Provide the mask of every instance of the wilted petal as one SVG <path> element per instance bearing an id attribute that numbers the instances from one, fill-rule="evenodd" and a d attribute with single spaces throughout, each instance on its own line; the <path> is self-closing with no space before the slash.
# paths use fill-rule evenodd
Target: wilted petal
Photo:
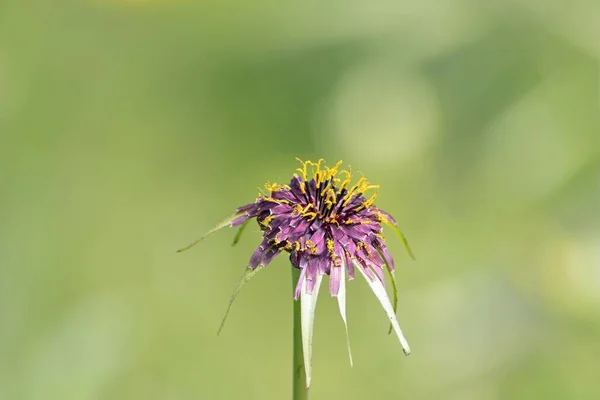
<path id="1" fill-rule="evenodd" d="M 333 270 L 339 269 L 341 273 L 341 278 L 339 283 L 339 287 L 335 296 L 337 296 L 338 304 L 341 316 L 344 324 L 346 337 L 346 341 L 348 352 L 349 357 L 350 365 L 353 366 L 353 359 L 350 344 L 348 330 L 346 314 L 346 294 L 345 275 L 346 263 L 342 261 L 342 265 L 339 267 L 334 267 L 332 271 L 333 276 Z"/>
<path id="2" fill-rule="evenodd" d="M 294 293 L 294 300 L 296 301 L 300 297 L 305 278 L 306 273 L 306 269 L 301 269 L 297 284 L 296 285 Z"/>
<path id="3" fill-rule="evenodd" d="M 306 376 L 306 382 L 307 388 L 310 387 L 312 369 L 311 365 L 312 359 L 312 344 L 315 310 L 317 302 L 319 290 L 323 277 L 323 275 L 317 274 L 312 292 L 308 290 L 307 281 L 306 277 L 302 280 L 301 295 L 301 320 L 302 340 L 304 360 Z"/>
<path id="4" fill-rule="evenodd" d="M 358 270 L 362 273 L 373 292 L 381 304 L 392 325 L 393 328 L 399 340 L 405 354 L 410 355 L 410 347 L 402 332 L 385 288 L 381 282 L 377 279 L 370 279 L 361 266 L 355 264 Z"/>

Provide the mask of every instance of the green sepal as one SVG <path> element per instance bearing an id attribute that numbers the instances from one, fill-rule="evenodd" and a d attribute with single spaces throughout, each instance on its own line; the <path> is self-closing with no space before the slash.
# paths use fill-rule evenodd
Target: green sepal
<path id="1" fill-rule="evenodd" d="M 243 232 L 250 221 L 250 219 L 249 219 L 246 221 L 241 225 L 233 239 L 232 246 L 235 246 L 239 241 Z"/>
<path id="2" fill-rule="evenodd" d="M 223 318 L 219 328 L 216 335 L 219 335 L 223 328 L 229 313 L 235 300 L 239 293 L 241 289 L 257 272 L 264 267 L 259 266 L 253 270 L 251 268 L 247 268 L 244 273 L 231 297 L 225 314 Z"/>
<path id="3" fill-rule="evenodd" d="M 406 250 L 410 257 L 414 260 L 416 259 L 410 247 L 406 238 L 403 233 L 399 230 L 399 228 L 392 223 L 386 219 L 382 219 L 382 222 L 393 230 L 402 242 Z"/>
<path id="4" fill-rule="evenodd" d="M 244 213 L 237 213 L 222 221 L 215 226 L 204 235 L 200 239 L 196 240 L 185 247 L 176 251 L 178 252 L 182 252 L 187 250 L 194 246 L 203 240 L 207 237 L 219 230 L 230 225 L 232 221 L 242 215 Z"/>
<path id="5" fill-rule="evenodd" d="M 391 282 L 393 294 L 393 310 L 395 315 L 397 315 L 398 297 L 398 291 L 394 273 L 392 272 L 390 267 L 384 256 L 380 249 L 375 248 L 378 253 L 380 257 L 385 263 L 385 270 Z M 392 333 L 393 327 L 391 323 L 388 331 L 388 335 Z"/>

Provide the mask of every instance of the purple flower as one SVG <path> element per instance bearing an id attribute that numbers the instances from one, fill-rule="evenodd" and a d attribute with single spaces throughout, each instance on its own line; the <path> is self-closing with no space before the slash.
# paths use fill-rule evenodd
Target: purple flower
<path id="1" fill-rule="evenodd" d="M 341 315 L 347 330 L 345 297 L 346 293 L 345 279 L 352 280 L 357 270 L 363 276 L 380 302 L 385 311 L 406 355 L 411 351 L 396 319 L 397 293 L 394 275 L 394 261 L 385 243 L 382 225 L 390 227 L 400 238 L 411 256 L 410 248 L 392 216 L 374 205 L 379 186 L 370 184 L 363 176 L 351 185 L 351 171 L 339 170 L 341 161 L 330 168 L 324 165 L 323 159 L 316 162 L 298 160 L 302 166 L 287 185 L 265 184 L 266 192 L 259 194 L 254 202 L 238 208 L 235 214 L 215 227 L 202 238 L 180 251 L 186 250 L 210 234 L 226 226 L 241 228 L 234 241 L 234 245 L 247 223 L 255 217 L 262 232 L 262 241 L 250 258 L 247 269 L 230 302 L 229 308 L 242 286 L 258 271 L 264 268 L 278 255 L 283 252 L 288 253 L 292 266 L 300 270 L 300 276 L 293 297 L 301 301 L 303 347 L 308 385 L 310 384 L 313 322 L 318 293 L 324 276 L 329 276 L 329 293 L 337 298 Z M 389 275 L 394 295 L 392 305 L 385 288 L 385 274 Z M 352 358 L 348 344 L 351 364 Z"/>

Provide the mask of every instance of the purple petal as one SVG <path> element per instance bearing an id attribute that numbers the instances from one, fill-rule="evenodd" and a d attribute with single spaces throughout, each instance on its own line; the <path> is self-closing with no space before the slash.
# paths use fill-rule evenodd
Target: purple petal
<path id="1" fill-rule="evenodd" d="M 316 257 L 315 256 L 318 268 L 318 273 L 322 275 L 329 275 L 331 270 L 332 264 L 333 264 L 329 256 L 329 255 L 325 253 L 321 255 Z"/>
<path id="2" fill-rule="evenodd" d="M 373 264 L 370 265 L 371 268 L 376 274 L 379 279 L 382 283 L 385 283 L 384 273 L 382 267 Z"/>
<path id="3" fill-rule="evenodd" d="M 347 270 L 348 280 L 353 280 L 354 278 L 354 263 L 352 259 L 346 255 L 346 266 Z M 353 254 L 355 253 L 350 253 Z"/>
<path id="4" fill-rule="evenodd" d="M 331 267 L 330 278 L 329 277 L 330 288 L 330 292 L 331 296 L 337 296 L 340 288 L 340 280 L 345 278 L 342 275 L 343 268 L 339 265 L 335 265 Z"/>
<path id="5" fill-rule="evenodd" d="M 366 261 L 361 257 L 357 257 L 356 260 L 355 266 L 360 269 L 365 276 L 370 280 L 373 281 L 377 279 L 375 274 L 373 272 L 368 266 Z"/>
<path id="6" fill-rule="evenodd" d="M 293 211 L 293 207 L 287 204 L 278 204 L 270 209 L 270 214 L 272 215 L 276 215 L 290 213 Z"/>
<path id="7" fill-rule="evenodd" d="M 396 220 L 391 216 L 392 215 L 381 209 L 377 209 L 376 211 L 382 215 L 391 223 L 395 226 L 397 226 L 397 224 Z"/>
<path id="8" fill-rule="evenodd" d="M 317 279 L 318 271 L 318 265 L 314 262 L 309 262 L 308 257 L 302 257 L 301 255 L 300 262 L 300 268 L 306 270 L 306 275 L 305 273 L 306 280 L 307 293 L 312 293 Z"/>
<path id="9" fill-rule="evenodd" d="M 251 203 L 240 207 L 236 209 L 236 213 L 240 213 L 249 211 L 256 207 L 256 201 L 255 203 Z"/>
<path id="10" fill-rule="evenodd" d="M 267 242 L 268 241 L 264 240 L 263 241 L 259 246 L 253 253 L 250 258 L 248 265 L 248 267 L 254 270 L 259 264 L 263 258 L 270 247 Z"/>
<path id="11" fill-rule="evenodd" d="M 294 251 L 292 251 L 291 253 L 290 251 L 290 256 L 289 258 L 290 262 L 295 268 L 300 269 L 300 265 L 299 267 L 300 261 L 300 255 L 298 252 Z"/>
<path id="12" fill-rule="evenodd" d="M 296 300 L 299 298 L 301 291 L 302 287 L 302 283 L 304 279 L 306 272 L 306 268 L 303 269 L 302 268 L 299 277 L 294 293 L 294 300 Z"/>
<path id="13" fill-rule="evenodd" d="M 272 247 L 267 250 L 259 264 L 264 267 L 268 266 L 273 259 L 278 255 L 279 255 L 281 251 L 282 250 Z"/>
<path id="14" fill-rule="evenodd" d="M 306 197 L 303 192 L 301 188 L 304 184 L 304 182 L 301 177 L 295 176 L 290 180 L 290 185 L 291 191 L 296 198 L 300 201 L 305 201 Z"/>
<path id="15" fill-rule="evenodd" d="M 281 200 L 286 200 L 292 202 L 298 201 L 294 195 L 291 191 L 286 189 L 282 189 L 271 193 L 271 197 L 274 199 Z"/>
<path id="16" fill-rule="evenodd" d="M 241 225 L 249 219 L 250 219 L 250 216 L 246 214 L 244 214 L 238 217 L 237 217 L 230 222 L 230 227 L 236 227 Z"/>
<path id="17" fill-rule="evenodd" d="M 391 272 L 395 270 L 394 260 L 388 249 L 386 245 L 380 241 L 376 241 L 374 244 L 379 250 L 383 256 Z"/>
<path id="18" fill-rule="evenodd" d="M 307 184 L 307 197 L 309 202 L 313 204 L 316 204 L 316 181 L 312 178 Z"/>
<path id="19" fill-rule="evenodd" d="M 373 225 L 355 224 L 357 225 L 347 225 L 342 228 L 345 234 L 350 237 L 361 242 L 365 242 L 369 234 L 373 233 Z"/>
<path id="20" fill-rule="evenodd" d="M 324 240 L 325 232 L 325 231 L 321 229 L 322 230 L 318 230 L 314 233 L 312 235 L 309 240 L 314 244 L 315 248 L 316 254 L 321 254 L 325 251 L 326 247 L 325 238 Z"/>

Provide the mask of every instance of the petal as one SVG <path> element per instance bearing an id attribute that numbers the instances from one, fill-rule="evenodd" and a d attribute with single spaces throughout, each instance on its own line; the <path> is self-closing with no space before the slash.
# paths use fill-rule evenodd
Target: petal
<path id="1" fill-rule="evenodd" d="M 375 212 L 381 214 L 387 221 L 395 226 L 397 226 L 397 223 L 393 216 L 387 212 L 379 208 L 377 208 Z"/>
<path id="2" fill-rule="evenodd" d="M 322 275 L 318 271 L 318 266 L 314 259 L 313 259 L 311 263 L 306 255 L 302 254 L 300 261 L 300 268 L 306 270 L 305 278 L 306 282 L 306 291 L 312 294 L 315 288 L 316 288 L 318 292 L 318 287 L 316 287 L 317 282 L 320 276 L 322 279 Z"/>
<path id="3" fill-rule="evenodd" d="M 332 274 L 334 269 L 341 269 L 341 279 L 339 283 L 339 289 L 336 296 L 337 298 L 340 312 L 345 328 L 346 338 L 346 342 L 348 351 L 349 359 L 351 367 L 353 366 L 353 361 L 349 338 L 346 314 L 346 285 L 345 277 L 346 263 L 343 261 L 341 267 L 333 267 Z"/>
<path id="4" fill-rule="evenodd" d="M 248 267 L 255 270 L 260 263 L 263 258 L 266 254 L 270 247 L 267 240 L 263 240 L 263 241 L 255 250 L 251 256 L 248 263 Z"/>
<path id="5" fill-rule="evenodd" d="M 286 189 L 282 189 L 280 190 L 274 191 L 270 194 L 273 199 L 282 200 L 286 200 L 291 202 L 295 202 L 297 200 L 296 198 L 290 190 Z"/>
<path id="6" fill-rule="evenodd" d="M 394 260 L 387 247 L 381 240 L 377 240 L 373 242 L 373 247 L 375 248 L 379 255 L 385 262 L 392 273 L 395 269 Z"/>
<path id="7" fill-rule="evenodd" d="M 330 274 L 333 263 L 327 254 L 322 254 L 318 256 L 316 256 L 316 261 L 318 269 L 318 272 L 323 275 L 328 275 Z"/>
<path id="8" fill-rule="evenodd" d="M 348 280 L 353 280 L 354 278 L 354 266 L 352 262 L 352 258 L 347 255 L 345 256 L 346 266 L 347 270 Z"/>
<path id="9" fill-rule="evenodd" d="M 269 211 L 271 215 L 278 215 L 290 213 L 294 210 L 293 209 L 290 205 L 286 204 L 280 204 L 271 208 Z"/>
<path id="10" fill-rule="evenodd" d="M 369 266 L 369 262 L 364 258 L 361 256 L 357 254 L 357 255 L 354 262 L 353 263 L 357 268 L 361 269 L 361 271 L 368 279 L 373 280 L 378 279 L 376 275 L 373 271 Z"/>
<path id="11" fill-rule="evenodd" d="M 325 237 L 325 230 L 323 229 L 319 229 L 314 232 L 310 238 L 310 240 L 313 244 L 315 247 L 315 254 L 320 254 L 324 252 L 326 248 Z"/>
<path id="12" fill-rule="evenodd" d="M 343 275 L 343 271 L 342 266 L 344 263 L 343 261 L 339 263 L 341 265 L 332 265 L 330 272 L 329 283 L 331 296 L 337 296 L 341 287 L 341 281 L 345 279 Z"/>
<path id="13" fill-rule="evenodd" d="M 250 203 L 246 205 L 240 207 L 236 209 L 236 213 L 238 214 L 247 212 L 247 211 L 251 210 L 256 207 L 257 207 L 257 203 L 261 200 L 257 199 L 258 200 L 253 203 Z"/>
<path id="14" fill-rule="evenodd" d="M 245 213 L 235 218 L 230 222 L 229 226 L 232 227 L 236 227 L 241 225 L 248 221 L 248 220 L 254 216 L 249 213 Z"/>
<path id="15" fill-rule="evenodd" d="M 215 226 L 199 239 L 193 242 L 187 246 L 176 251 L 181 252 L 185 251 L 189 249 L 210 235 L 223 228 L 228 226 L 232 226 L 232 224 L 236 218 L 239 222 L 239 218 L 246 217 L 247 220 L 247 216 L 245 214 L 240 216 L 241 215 L 238 213 L 225 219 Z"/>
<path id="16" fill-rule="evenodd" d="M 304 280 L 306 272 L 306 268 L 300 270 L 300 274 L 296 286 L 294 293 L 294 300 L 296 301 L 299 297 L 301 293 Z"/>
<path id="17" fill-rule="evenodd" d="M 294 176 L 291 180 L 289 185 L 292 193 L 299 201 L 305 201 L 306 199 L 305 195 L 303 194 L 304 180 L 298 176 Z"/>
<path id="18" fill-rule="evenodd" d="M 255 269 L 247 268 L 246 269 L 235 290 L 231 297 L 230 301 L 225 314 L 218 330 L 217 335 L 219 335 L 224 326 L 226 320 L 234 302 L 241 289 L 256 273 L 262 269 L 260 267 Z"/>
<path id="19" fill-rule="evenodd" d="M 324 275 L 317 274 L 317 275 L 312 292 L 308 291 L 306 276 L 302 281 L 301 294 L 301 322 L 302 338 L 303 352 L 306 376 L 306 382 L 307 388 L 310 387 L 311 379 L 312 344 L 314 321 L 315 311 L 319 290 Z"/>
<path id="20" fill-rule="evenodd" d="M 270 247 L 272 248 L 269 248 L 260 262 L 260 267 L 264 267 L 268 266 L 275 257 L 281 253 L 281 249 L 278 249 L 274 247 Z"/>
<path id="21" fill-rule="evenodd" d="M 373 292 L 381 304 L 392 325 L 393 328 L 399 340 L 405 354 L 409 355 L 411 351 L 408 343 L 402 332 L 387 293 L 382 283 L 377 279 L 370 279 L 360 264 L 355 263 L 356 268 L 362 273 Z"/>

